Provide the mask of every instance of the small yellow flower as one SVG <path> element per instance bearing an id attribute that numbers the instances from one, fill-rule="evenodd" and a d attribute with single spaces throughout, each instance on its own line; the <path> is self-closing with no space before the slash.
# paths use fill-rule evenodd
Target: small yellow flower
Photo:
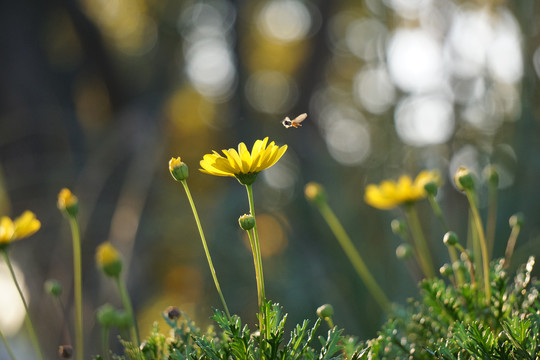
<path id="1" fill-rule="evenodd" d="M 0 247 L 9 244 L 14 241 L 30 236 L 39 230 L 41 226 L 40 221 L 36 219 L 35 214 L 30 211 L 26 211 L 12 222 L 12 219 L 6 216 L 0 218 Z"/>
<path id="2" fill-rule="evenodd" d="M 122 269 L 122 262 L 119 254 L 115 247 L 109 242 L 105 242 L 98 246 L 96 253 L 96 265 L 104 271 L 106 275 L 111 276 L 118 276 Z"/>
<path id="3" fill-rule="evenodd" d="M 369 205 L 383 210 L 390 209 L 403 204 L 410 203 L 428 196 L 424 187 L 427 183 L 434 182 L 438 184 L 441 180 L 437 171 L 422 171 L 414 181 L 409 176 L 404 175 L 399 178 L 397 182 L 389 180 L 383 181 L 379 186 L 371 184 L 366 187 L 364 199 Z"/>
<path id="4" fill-rule="evenodd" d="M 211 175 L 236 177 L 243 185 L 249 185 L 253 183 L 256 177 L 259 172 L 272 166 L 281 158 L 287 149 L 287 145 L 281 146 L 277 146 L 273 141 L 268 145 L 268 136 L 262 140 L 256 140 L 252 148 L 251 153 L 243 142 L 238 145 L 238 151 L 232 148 L 227 150 L 222 150 L 225 157 L 215 151 L 211 154 L 205 154 L 200 163 L 201 168 L 200 171 Z"/>
<path id="5" fill-rule="evenodd" d="M 57 204 L 59 209 L 64 212 L 71 216 L 76 216 L 78 211 L 78 198 L 74 195 L 72 193 L 68 188 L 63 188 L 58 195 L 58 200 Z"/>

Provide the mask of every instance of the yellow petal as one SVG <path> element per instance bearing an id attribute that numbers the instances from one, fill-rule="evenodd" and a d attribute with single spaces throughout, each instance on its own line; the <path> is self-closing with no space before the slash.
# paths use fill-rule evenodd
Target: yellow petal
<path id="1" fill-rule="evenodd" d="M 30 236 L 39 230 L 42 224 L 35 218 L 35 214 L 30 211 L 26 211 L 14 221 L 14 239 L 19 239 Z"/>
<path id="2" fill-rule="evenodd" d="M 5 216 L 0 219 L 0 244 L 6 244 L 11 242 L 12 240 L 13 235 L 14 231 L 14 228 L 12 220 L 8 217 Z"/>

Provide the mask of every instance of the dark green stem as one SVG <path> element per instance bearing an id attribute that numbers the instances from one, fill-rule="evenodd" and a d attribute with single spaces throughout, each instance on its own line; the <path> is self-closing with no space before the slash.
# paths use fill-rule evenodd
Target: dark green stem
<path id="1" fill-rule="evenodd" d="M 75 319 L 76 350 L 76 356 L 77 360 L 83 360 L 84 354 L 83 318 L 82 315 L 82 270 L 81 249 L 80 230 L 75 216 L 69 215 L 69 221 L 72 233 L 73 251 L 74 282 Z"/>
<path id="2" fill-rule="evenodd" d="M 223 306 L 226 314 L 229 320 L 231 318 L 226 302 L 222 293 L 212 261 L 202 227 L 199 218 L 196 208 L 186 181 L 182 180 L 181 182 L 184 188 L 194 216 L 200 236 L 207 259 L 212 276 L 219 296 Z"/>
<path id="3" fill-rule="evenodd" d="M 265 325 L 267 320 L 266 317 L 266 312 L 263 308 L 266 306 L 265 301 L 266 303 L 264 280 L 262 260 L 259 237 L 257 228 L 253 194 L 252 185 L 245 185 L 247 192 L 250 209 L 250 213 L 254 220 L 253 232 L 254 256 L 256 259 L 256 272 L 258 270 L 258 301 L 260 312 L 262 319 L 260 319 L 260 330 L 261 336 L 265 335 L 268 339 L 270 329 Z"/>
<path id="4" fill-rule="evenodd" d="M 489 305 L 491 300 L 491 291 L 489 275 L 489 259 L 486 241 L 483 227 L 482 223 L 476 204 L 474 196 L 472 190 L 467 189 L 466 194 L 469 201 L 475 225 L 482 256 L 483 272 L 484 285 L 485 297 L 486 304 Z"/>
<path id="5" fill-rule="evenodd" d="M 442 211 L 439 204 L 436 199 L 434 195 L 428 194 L 428 199 L 434 213 L 439 220 L 444 231 L 446 233 L 450 230 L 445 219 Z M 457 254 L 455 247 L 448 247 L 449 256 L 452 264 L 456 263 L 459 260 Z M 458 286 L 461 286 L 464 282 L 463 274 L 459 270 L 455 274 L 456 281 Z"/>
<path id="6" fill-rule="evenodd" d="M 419 254 L 420 261 L 420 265 L 424 274 L 428 278 L 434 278 L 435 276 L 434 267 L 430 251 L 428 246 L 422 229 L 420 223 L 414 204 L 406 204 L 405 209 L 414 242 Z"/>
<path id="7" fill-rule="evenodd" d="M 334 234 L 355 270 L 379 305 L 384 311 L 388 311 L 390 308 L 390 302 L 370 272 L 360 254 L 356 249 L 347 233 L 334 213 L 327 203 L 323 202 L 318 207 L 323 217 Z"/>
<path id="8" fill-rule="evenodd" d="M 132 323 L 130 327 L 130 335 L 132 343 L 137 347 L 139 346 L 140 342 L 137 329 L 137 325 L 131 302 L 124 282 L 120 278 L 120 276 L 116 276 L 115 279 L 121 298 L 125 312 L 131 317 Z"/>

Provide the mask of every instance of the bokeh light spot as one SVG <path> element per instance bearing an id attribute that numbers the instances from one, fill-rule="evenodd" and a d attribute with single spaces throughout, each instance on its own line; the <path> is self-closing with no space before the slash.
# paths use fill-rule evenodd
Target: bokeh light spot
<path id="1" fill-rule="evenodd" d="M 309 32 L 311 25 L 311 19 L 309 11 L 302 2 L 294 0 L 284 1 L 277 0 L 270 1 L 264 6 L 260 12 L 258 22 L 260 31 L 265 35 L 274 39 L 284 42 L 289 42 L 298 41 L 306 37 Z"/>
<path id="2" fill-rule="evenodd" d="M 350 51 L 356 56 L 367 61 L 371 61 L 377 59 L 382 59 L 384 56 L 384 49 L 388 34 L 388 30 L 384 24 L 374 19 L 368 18 L 352 21 L 346 29 L 345 40 Z"/>
<path id="3" fill-rule="evenodd" d="M 367 158 L 370 153 L 371 147 L 371 139 L 367 124 L 362 120 L 358 121 L 350 118 L 333 119 L 332 125 L 327 127 L 327 131 L 325 139 L 330 153 L 335 160 L 344 165 L 352 166 L 361 164 Z"/>
<path id="4" fill-rule="evenodd" d="M 6 336 L 10 336 L 16 334 L 22 325 L 25 317 L 25 310 L 18 292 L 14 284 L 6 264 L 3 261 L 0 265 L 0 309 L 4 309 L 0 318 L 0 327 L 2 331 Z M 29 302 L 28 293 L 24 279 L 24 274 L 20 271 L 18 266 L 14 262 L 13 264 L 14 272 L 27 302 Z M 9 312 L 5 310 L 9 308 Z"/>
<path id="5" fill-rule="evenodd" d="M 398 29 L 392 36 L 388 49 L 388 63 L 390 74 L 396 85 L 405 91 L 420 92 L 427 91 L 444 87 L 445 83 L 445 75 L 443 69 L 442 54 L 442 50 L 441 46 L 435 38 L 429 33 L 420 29 Z"/>
<path id="6" fill-rule="evenodd" d="M 396 130 L 401 139 L 409 145 L 420 146 L 439 144 L 446 142 L 452 135 L 454 128 L 454 115 L 452 103 L 444 97 L 440 96 L 412 96 L 406 98 L 400 102 L 396 108 L 395 115 Z"/>
<path id="7" fill-rule="evenodd" d="M 281 222 L 271 215 L 265 214 L 259 214 L 257 217 L 257 227 L 259 234 L 261 254 L 264 257 L 269 257 L 281 254 L 288 247 L 288 241 L 286 233 Z M 248 237 L 245 234 L 244 239 L 244 245 L 251 251 Z"/>
<path id="8" fill-rule="evenodd" d="M 354 78 L 354 93 L 358 102 L 367 110 L 374 114 L 378 114 L 382 113 L 392 106 L 395 100 L 395 89 L 387 71 L 384 66 L 369 66 L 362 69 L 362 71 Z"/>
<path id="9" fill-rule="evenodd" d="M 271 114 L 286 113 L 294 104 L 297 97 L 297 90 L 296 85 L 290 77 L 280 72 L 272 71 L 259 71 L 252 74 L 248 79 L 245 86 L 245 94 L 251 106 L 261 112 Z"/>
<path id="10" fill-rule="evenodd" d="M 231 53 L 225 41 L 220 39 L 208 39 L 199 41 L 192 45 L 189 49 L 186 55 L 186 72 L 192 84 L 201 94 L 219 101 L 225 100 L 230 95 L 236 80 L 236 72 Z"/>

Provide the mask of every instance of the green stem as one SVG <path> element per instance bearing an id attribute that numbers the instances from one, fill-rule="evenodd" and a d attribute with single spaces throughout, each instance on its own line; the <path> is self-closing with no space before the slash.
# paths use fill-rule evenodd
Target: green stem
<path id="1" fill-rule="evenodd" d="M 476 288 L 476 278 L 474 269 L 475 267 L 468 253 L 465 249 L 461 244 L 457 243 L 455 246 L 464 256 L 467 262 L 468 262 L 471 279 L 471 285 Z"/>
<path id="2" fill-rule="evenodd" d="M 4 344 L 9 355 L 12 360 L 16 360 L 16 359 L 8 342 L 7 339 L 1 330 L 0 331 L 0 336 Z"/>
<path id="3" fill-rule="evenodd" d="M 131 318 L 132 320 L 132 324 L 130 327 L 130 334 L 131 340 L 138 348 L 140 343 L 137 329 L 137 325 L 135 316 L 127 290 L 124 282 L 120 278 L 120 276 L 116 276 L 115 281 L 119 290 L 124 309 Z"/>
<path id="4" fill-rule="evenodd" d="M 82 271 L 81 248 L 80 231 L 76 217 L 69 215 L 69 221 L 72 233 L 73 253 L 74 281 L 75 320 L 76 353 L 76 358 L 79 360 L 83 360 L 84 354 L 83 318 L 82 313 Z"/>
<path id="5" fill-rule="evenodd" d="M 245 185 L 247 192 L 250 209 L 250 213 L 254 220 L 254 226 L 252 230 L 253 231 L 254 239 L 253 240 L 255 252 L 254 256 L 256 257 L 257 261 L 256 268 L 257 266 L 259 274 L 258 281 L 258 290 L 259 308 L 261 311 L 261 317 L 263 317 L 261 324 L 265 324 L 267 320 L 265 315 L 266 311 L 262 311 L 266 301 L 265 293 L 264 278 L 262 261 L 262 257 L 260 249 L 260 244 L 256 221 L 253 192 L 251 183 L 250 185 Z M 270 329 L 266 326 L 260 328 L 261 336 L 265 333 L 268 338 Z"/>
<path id="6" fill-rule="evenodd" d="M 110 360 L 110 353 L 109 338 L 109 328 L 107 327 L 102 327 L 102 348 L 103 356 L 104 356 L 106 360 Z"/>
<path id="7" fill-rule="evenodd" d="M 472 190 L 466 189 L 466 194 L 469 201 L 477 233 L 482 255 L 483 273 L 485 296 L 485 300 L 487 305 L 489 305 L 491 300 L 491 291 L 489 275 L 489 259 L 486 241 L 483 227 L 482 223 L 476 204 Z"/>
<path id="8" fill-rule="evenodd" d="M 491 259 L 493 252 L 495 237 L 496 224 L 497 212 L 497 200 L 498 196 L 497 185 L 490 181 L 488 184 L 488 209 L 486 225 L 486 236 L 488 256 Z"/>
<path id="9" fill-rule="evenodd" d="M 511 259 L 517 239 L 518 236 L 520 232 L 521 227 L 519 226 L 513 226 L 512 229 L 507 245 L 505 253 L 504 263 L 504 267 L 507 268 L 510 264 Z"/>
<path id="10" fill-rule="evenodd" d="M 428 278 L 435 278 L 435 273 L 431 255 L 425 238 L 423 233 L 417 213 L 414 204 L 406 204 L 405 209 L 414 242 L 419 254 L 420 260 L 420 265 L 424 274 Z"/>
<path id="11" fill-rule="evenodd" d="M 385 311 L 390 310 L 390 302 L 371 274 L 359 253 L 354 246 L 351 240 L 332 210 L 326 202 L 324 202 L 318 206 L 320 212 L 332 231 L 355 269 L 357 273 L 364 282 L 366 286 L 381 308 Z"/>
<path id="12" fill-rule="evenodd" d="M 181 182 L 184 188 L 194 216 L 201 239 L 203 246 L 207 259 L 212 276 L 219 296 L 223 306 L 226 314 L 229 320 L 231 318 L 226 302 L 222 293 L 212 261 L 205 238 L 204 234 L 199 218 L 196 208 L 194 203 L 188 186 L 186 180 L 182 180 Z"/>
<path id="13" fill-rule="evenodd" d="M 446 233 L 450 230 L 445 219 L 442 211 L 434 195 L 431 194 L 427 196 L 431 206 L 434 213 L 439 220 L 444 231 Z M 453 247 L 448 247 L 449 256 L 452 264 L 456 263 L 459 259 L 458 258 L 456 249 Z M 456 281 L 458 286 L 461 286 L 464 282 L 463 274 L 459 270 L 455 274 Z"/>
<path id="14" fill-rule="evenodd" d="M 263 299 L 264 299 L 264 295 L 262 293 L 260 278 L 260 268 L 258 265 L 258 258 L 254 240 L 254 237 L 253 230 L 249 230 L 245 232 L 247 232 L 251 247 L 253 256 L 255 270 L 257 286 L 258 298 L 258 304 L 259 308 L 261 308 Z"/>
<path id="15" fill-rule="evenodd" d="M 12 278 L 19 294 L 24 306 L 26 315 L 25 318 L 25 323 L 27 328 L 29 332 L 30 339 L 34 347 L 39 358 L 42 360 L 44 359 L 42 354 L 36 334 L 34 328 L 33 324 L 30 318 L 28 306 L 14 272 L 11 262 L 7 253 L 6 248 L 1 251 L 10 272 Z"/>

